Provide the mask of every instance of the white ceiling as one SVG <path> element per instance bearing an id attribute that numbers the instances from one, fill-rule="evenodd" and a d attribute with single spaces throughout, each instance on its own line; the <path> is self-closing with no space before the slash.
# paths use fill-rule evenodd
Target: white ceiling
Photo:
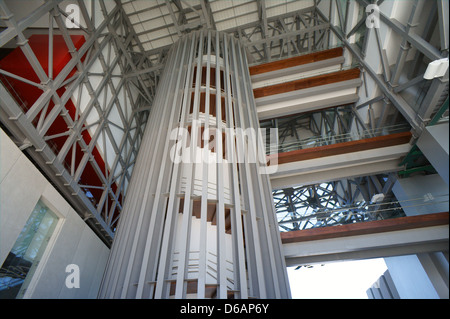
<path id="1" fill-rule="evenodd" d="M 262 13 L 261 7 L 265 8 L 266 19 L 313 6 L 314 0 L 206 0 L 122 0 L 123 8 L 127 14 L 145 50 L 156 52 L 160 48 L 171 45 L 184 33 L 192 29 L 205 28 L 211 28 L 220 31 L 230 30 L 261 21 Z"/>

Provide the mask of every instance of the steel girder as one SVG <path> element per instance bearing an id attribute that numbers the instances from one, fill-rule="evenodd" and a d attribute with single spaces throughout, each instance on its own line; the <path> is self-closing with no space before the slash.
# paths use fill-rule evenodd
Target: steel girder
<path id="1" fill-rule="evenodd" d="M 448 11 L 443 10 L 449 3 L 435 2 L 426 2 L 426 5 L 431 6 L 428 21 L 420 35 L 416 33 L 418 19 L 422 17 L 425 1 L 412 1 L 406 26 L 394 18 L 386 16 L 383 12 L 379 11 L 379 22 L 382 28 L 386 28 L 392 32 L 401 39 L 395 61 L 389 60 L 386 51 L 381 42 L 380 28 L 366 28 L 365 8 L 373 2 L 362 0 L 352 3 L 362 12 L 359 19 L 353 23 L 349 23 L 345 17 L 343 24 L 341 19 L 337 19 L 337 23 L 331 23 L 330 27 L 332 32 L 350 53 L 352 57 L 361 66 L 364 79 L 364 86 L 367 96 L 367 76 L 372 79 L 381 92 L 384 104 L 377 124 L 382 126 L 387 119 L 385 112 L 390 104 L 394 105 L 401 114 L 410 124 L 413 128 L 413 132 L 417 138 L 423 129 L 439 109 L 448 94 L 448 72 L 443 78 L 435 79 L 431 81 L 423 79 L 424 67 L 428 62 L 448 56 L 448 30 L 445 29 L 445 25 L 448 20 Z M 375 37 L 379 52 L 370 52 L 378 55 L 381 66 L 381 73 L 374 69 L 365 58 L 369 36 Z M 441 47 L 438 49 L 430 43 L 434 25 L 437 18 L 439 22 L 439 34 Z M 344 16 L 347 10 L 343 9 L 340 1 L 332 0 L 329 7 L 334 5 L 340 16 Z M 356 33 L 360 33 L 362 41 L 357 46 L 352 38 Z M 407 61 L 406 57 L 412 49 L 416 50 L 415 57 L 412 61 Z M 331 22 L 331 9 L 328 18 L 320 11 L 321 16 L 326 22 Z M 410 96 L 411 90 L 415 90 L 415 96 Z M 378 6 L 382 3 L 378 1 Z"/>
<path id="2" fill-rule="evenodd" d="M 294 116 L 264 121 L 260 122 L 261 127 L 266 129 L 275 128 L 278 130 L 278 153 L 285 152 L 307 148 L 339 143 L 408 131 L 412 128 L 407 122 L 400 122 L 383 126 L 379 126 L 372 120 L 373 116 L 369 111 L 369 123 L 365 123 L 361 118 L 355 105 L 345 105 L 319 111 L 309 112 Z M 366 104 L 374 103 L 373 99 Z"/>
<path id="3" fill-rule="evenodd" d="M 234 34 L 246 48 L 250 64 L 267 62 L 275 60 L 328 48 L 329 24 L 322 19 L 315 6 L 273 17 L 267 17 L 266 13 L 265 0 L 256 0 L 259 21 L 246 24 L 223 31 Z M 215 29 L 214 18 L 207 0 L 202 0 L 200 5 L 182 9 L 178 1 L 166 1 L 164 5 L 169 11 L 172 22 L 162 27 L 175 27 L 178 37 L 195 29 Z M 153 64 L 163 63 L 171 44 L 146 51 Z M 195 13 L 195 17 L 186 20 L 186 13 Z M 160 4 L 143 11 L 160 8 Z M 136 35 L 142 35 L 148 32 L 144 30 Z M 159 39 L 157 38 L 148 41 L 154 41 Z"/>
<path id="4" fill-rule="evenodd" d="M 17 21 L 4 3 L 0 1 L 1 15 L 8 27 L 0 33 L 0 48 L 15 38 L 42 82 L 31 84 L 42 88 L 43 94 L 23 116 L 14 109 L 10 115 L 2 109 L 2 124 L 12 133 L 20 148 L 34 154 L 32 158 L 39 158 L 41 153 L 34 151 L 58 136 L 46 135 L 47 130 L 60 114 L 66 114 L 65 103 L 77 93 L 83 95 L 87 91 L 91 101 L 83 109 L 77 104 L 77 119 L 65 117 L 69 129 L 61 135 L 69 137 L 63 149 L 55 154 L 56 160 L 45 161 L 45 168 L 58 162 L 62 164 L 63 155 L 71 154 L 75 144 L 80 144 L 84 154 L 81 165 L 64 167 L 75 182 L 82 173 L 86 163 L 93 160 L 92 151 L 99 142 L 104 144 L 106 139 L 113 139 L 113 129 L 124 131 L 123 137 L 118 141 L 110 141 L 115 153 L 109 176 L 101 175 L 101 167 L 95 167 L 105 184 L 100 207 L 95 207 L 95 214 L 103 213 L 102 218 L 112 226 L 118 219 L 111 213 L 120 202 L 119 198 L 124 191 L 147 118 L 169 46 L 149 51 L 145 51 L 119 0 L 115 2 L 116 7 L 111 10 L 100 0 L 100 6 L 105 20 L 99 24 L 94 23 L 94 18 L 82 0 L 78 2 L 85 24 L 79 28 L 88 35 L 86 42 L 77 52 L 72 52 L 72 58 L 63 70 L 54 79 L 39 66 L 31 49 L 25 40 L 24 31 L 49 12 L 55 17 L 51 21 L 57 25 L 67 44 L 71 47 L 70 32 L 58 16 L 67 17 L 67 13 L 59 7 L 59 3 L 55 0 L 46 2 L 24 19 Z M 448 2 L 439 0 L 431 12 L 421 36 L 412 31 L 414 24 L 405 25 L 380 13 L 380 21 L 403 40 L 396 61 L 389 61 L 382 47 L 378 46 L 383 73 L 379 74 L 365 61 L 365 51 L 370 31 L 380 45 L 380 35 L 377 30 L 365 28 L 365 13 L 354 23 L 348 22 L 348 10 L 340 1 L 330 0 L 337 10 L 337 24 L 330 24 L 331 10 L 328 17 L 317 8 L 321 1 L 316 1 L 313 7 L 275 17 L 267 18 L 264 1 L 257 1 L 259 21 L 228 30 L 241 40 L 247 49 L 251 62 L 259 63 L 328 48 L 331 44 L 330 37 L 334 33 L 361 67 L 367 93 L 367 79 L 371 77 L 382 94 L 353 107 L 355 128 L 360 125 L 362 130 L 378 129 L 396 122 L 396 115 L 388 114 L 390 104 L 394 105 L 398 111 L 411 124 L 417 136 L 439 108 L 443 98 L 448 95 L 448 76 L 428 82 L 422 78 L 423 71 L 420 67 L 422 61 L 448 56 Z M 200 6 L 191 8 L 189 12 L 197 12 L 198 20 L 193 28 L 216 28 L 208 0 L 202 0 Z M 187 9 L 180 10 L 180 1 L 171 1 L 164 5 L 172 7 L 178 32 L 185 33 L 191 29 L 185 25 Z M 398 76 L 406 62 L 404 57 L 411 48 L 416 49 L 415 57 L 410 66 L 406 81 Z M 438 17 L 441 48 L 437 49 L 430 43 L 435 17 Z M 133 96 L 138 96 L 130 101 L 132 112 L 123 112 L 126 107 L 118 103 L 120 95 Z M 92 142 L 86 145 L 80 138 L 82 131 L 95 126 Z M 414 105 L 407 99 L 405 92 L 418 87 L 421 93 Z M 35 120 L 38 124 L 35 132 L 41 140 L 30 139 L 29 131 L 23 129 Z M 371 104 L 383 103 L 381 115 L 375 120 Z M 369 105 L 369 122 L 362 120 L 358 111 Z M 107 118 L 111 112 L 118 112 L 122 124 L 118 125 Z M 95 111 L 98 115 L 98 121 L 82 126 Z M 56 106 L 46 117 L 43 111 L 52 100 Z M 410 13 L 410 23 L 418 14 L 417 7 L 413 6 Z M 85 192 L 72 189 L 66 194 L 79 194 L 74 197 L 84 196 Z M 60 97 L 56 94 L 56 89 L 66 86 L 66 93 Z M 103 207 L 107 197 L 112 198 L 113 207 Z M 370 2 L 359 0 L 355 5 L 365 8 Z M 69 79 L 65 78 L 74 67 L 78 72 Z M 100 61 L 100 70 L 93 71 L 94 61 Z M 357 34 L 362 41 L 356 45 L 352 38 Z M 104 106 L 106 94 L 110 94 L 110 103 Z M 92 83 L 94 77 L 101 77 L 100 84 Z M 119 186 L 115 193 L 110 186 L 117 182 Z M 113 52 L 114 58 L 105 58 L 106 52 Z M 1 71 L 3 77 L 14 76 Z M 49 34 L 54 34 L 53 28 L 49 28 Z M 124 75 L 122 80 L 118 79 L 119 74 Z M 81 57 L 86 55 L 86 59 L 81 62 Z"/>
<path id="5" fill-rule="evenodd" d="M 416 137 L 420 135 L 421 131 L 438 111 L 448 96 L 448 72 L 441 78 L 428 81 L 423 79 L 424 65 L 430 61 L 448 56 L 448 32 L 445 28 L 445 24 L 448 19 L 448 11 L 443 10 L 448 3 L 437 2 L 431 9 L 427 25 L 424 27 L 422 36 L 414 32 L 418 18 L 422 12 L 422 2 L 416 1 L 411 6 L 406 26 L 380 12 L 380 23 L 400 37 L 401 41 L 395 61 L 390 61 L 382 44 L 380 30 L 376 28 L 368 29 L 365 23 L 367 17 L 364 10 L 359 19 L 349 24 L 347 10 L 340 1 L 331 1 L 329 16 L 320 13 L 324 21 L 329 22 L 331 31 L 344 46 L 362 69 L 367 100 L 353 104 L 353 126 L 356 122 L 366 131 L 374 130 L 397 123 L 400 119 L 394 114 L 388 115 L 387 111 L 391 103 L 413 128 Z M 293 230 L 342 224 L 381 218 L 389 218 L 403 215 L 400 205 L 390 190 L 398 175 L 393 173 L 386 176 L 365 176 L 354 179 L 338 181 L 273 191 L 281 231 Z M 379 52 L 370 52 L 379 56 L 381 73 L 375 70 L 365 59 L 369 35 L 374 36 Z M 291 119 L 280 133 L 280 140 L 288 135 L 299 140 L 295 119 Z M 432 32 L 432 22 L 439 20 L 440 51 L 429 42 Z M 370 98 L 367 84 L 368 76 L 374 81 L 381 94 Z M 376 119 L 372 105 L 381 103 L 381 113 Z M 385 197 L 382 202 L 370 203 L 375 194 L 381 194 Z M 415 59 L 406 62 L 406 57 L 411 49 L 416 49 Z M 353 4 L 363 9 L 370 3 L 366 1 L 359 1 Z M 408 91 L 416 88 L 418 92 L 415 98 L 408 98 Z M 361 119 L 361 110 L 368 110 L 367 121 Z M 316 125 L 303 125 L 304 128 L 311 130 Z M 360 42 L 356 44 L 357 39 L 351 37 L 358 34 Z M 330 19 L 333 13 L 338 17 L 334 20 Z M 336 11 L 330 9 L 332 5 Z"/>
<path id="6" fill-rule="evenodd" d="M 300 230 L 305 229 L 349 224 L 351 223 L 392 218 L 404 216 L 404 213 L 391 191 L 395 178 L 394 174 L 382 174 L 376 175 L 328 182 L 319 184 L 296 187 L 272 191 L 280 229 L 282 231 Z M 382 196 L 382 200 L 376 201 L 374 195 Z"/>
<path id="7" fill-rule="evenodd" d="M 329 23 L 322 18 L 315 6 L 274 17 L 267 18 L 265 14 L 265 8 L 264 1 L 258 1 L 260 21 L 240 26 L 226 31 L 234 34 L 246 46 L 251 64 L 259 64 L 298 55 L 326 49 L 328 49 Z"/>
<path id="8" fill-rule="evenodd" d="M 337 37 L 339 42 L 347 48 L 353 59 L 361 67 L 364 79 L 364 88 L 368 94 L 367 82 L 369 77 L 374 80 L 381 93 L 373 103 L 383 100 L 382 112 L 376 121 L 371 122 L 372 126 L 381 127 L 393 123 L 398 115 L 390 114 L 392 104 L 412 126 L 417 137 L 445 99 L 444 95 L 448 94 L 448 75 L 441 79 L 435 79 L 430 83 L 422 78 L 423 70 L 419 67 L 423 59 L 434 60 L 448 55 L 448 32 L 446 28 L 448 17 L 446 8 L 448 4 L 444 1 L 439 1 L 432 6 L 427 24 L 420 35 L 415 32 L 417 28 L 416 23 L 422 11 L 423 2 L 415 1 L 411 7 L 406 26 L 380 12 L 380 23 L 402 39 L 395 61 L 390 60 L 383 46 L 379 28 L 367 29 L 365 21 L 367 17 L 365 9 L 372 2 L 361 0 L 352 3 L 330 0 L 330 10 L 327 17 L 318 7 L 325 1 L 315 1 L 312 7 L 274 17 L 267 18 L 265 1 L 256 1 L 259 21 L 225 30 L 229 33 L 233 33 L 246 46 L 250 63 L 261 63 L 328 48 L 337 44 L 331 41 L 331 34 Z M 191 24 L 197 21 L 196 28 L 214 28 L 214 19 L 209 8 L 209 4 L 206 0 L 196 7 L 183 9 L 178 1 L 168 1 L 165 5 L 172 9 L 173 26 L 178 26 L 178 32 L 184 34 L 190 30 L 183 22 Z M 376 38 L 382 70 L 380 75 L 365 59 L 369 35 Z M 439 22 L 441 45 L 440 51 L 429 43 L 433 32 L 433 23 L 437 18 Z M 147 52 L 157 64 L 163 61 L 170 45 Z M 359 13 L 358 19 L 349 19 L 349 5 L 356 6 Z M 411 50 L 416 50 L 416 57 L 412 62 L 405 59 Z M 196 12 L 197 18 L 186 19 L 185 14 L 189 12 Z M 407 63 L 409 71 L 407 78 L 400 78 Z M 418 92 L 416 97 L 407 96 L 412 89 Z M 331 21 L 331 15 L 337 16 L 336 21 Z M 210 21 L 209 27 L 206 21 Z M 376 2 L 381 5 L 382 1 Z"/>
<path id="9" fill-rule="evenodd" d="M 77 2 L 82 18 L 77 29 L 85 34 L 86 41 L 77 51 L 71 39 L 72 30 L 68 28 L 64 20 L 68 16 L 58 1 L 52 0 L 44 3 L 28 17 L 18 22 L 4 1 L 0 1 L 0 13 L 7 26 L 0 34 L 0 45 L 4 45 L 15 39 L 41 83 L 31 83 L 27 79 L 1 70 L 1 123 L 19 147 L 30 156 L 51 182 L 58 186 L 59 190 L 80 215 L 109 246 L 112 240 L 128 184 L 159 78 L 159 68 L 149 69 L 154 67 L 147 58 L 131 25 L 119 2 L 112 8 L 103 1 L 99 2 L 101 11 L 87 8 L 83 0 Z M 49 71 L 45 72 L 23 32 L 35 22 L 46 15 L 49 21 Z M 62 36 L 71 56 L 70 60 L 57 75 L 53 76 L 53 39 L 56 33 Z M 22 93 L 12 90 L 10 81 L 19 81 L 36 86 L 42 90 L 40 97 L 28 108 L 24 109 L 18 96 Z M 82 178 L 88 164 L 93 168 L 100 185 L 89 185 Z M 51 135 L 49 130 L 57 119 L 66 121 L 67 129 Z M 96 161 L 94 151 L 100 151 L 103 157 L 104 167 Z M 57 148 L 53 142 L 57 138 L 65 138 L 63 145 Z M 71 100 L 76 110 L 69 110 L 67 104 Z M 90 141 L 83 138 L 87 130 L 91 136 Z M 61 96 L 56 92 L 62 88 L 66 89 Z M 97 197 L 93 196 L 94 190 L 98 193 Z M 76 71 L 68 78 L 71 71 Z"/>

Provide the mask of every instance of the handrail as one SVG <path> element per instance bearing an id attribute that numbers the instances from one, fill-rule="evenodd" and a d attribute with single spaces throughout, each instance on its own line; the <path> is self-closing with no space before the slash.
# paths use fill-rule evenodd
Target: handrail
<path id="1" fill-rule="evenodd" d="M 403 200 L 394 200 L 386 202 L 376 203 L 367 203 L 363 201 L 356 205 L 346 206 L 335 208 L 325 208 L 314 210 L 308 214 L 305 212 L 304 214 L 298 213 L 297 217 L 289 219 L 285 219 L 289 213 L 288 211 L 277 211 L 277 216 L 287 214 L 277 221 L 279 225 L 283 225 L 306 222 L 301 229 L 324 227 L 345 224 L 345 221 L 349 220 L 353 217 L 359 217 L 358 222 L 363 222 L 384 219 L 394 218 L 404 216 L 404 209 L 448 203 L 449 201 L 448 194 L 444 194 L 435 196 L 431 199 L 426 200 L 422 197 Z M 330 220 L 331 224 L 322 222 L 326 220 Z M 312 226 L 308 227 L 308 221 Z M 286 229 L 280 229 L 280 231 L 286 231 Z M 314 220 L 314 222 L 309 222 L 310 220 Z"/>
<path id="2" fill-rule="evenodd" d="M 297 141 L 285 142 L 277 144 L 270 144 L 266 145 L 266 154 L 270 154 L 270 150 L 276 149 L 280 153 L 320 146 L 334 144 L 363 139 L 408 131 L 410 128 L 409 124 L 400 124 L 382 127 L 375 129 L 370 129 L 358 132 L 354 132 L 324 136 L 315 136 L 300 140 Z"/>

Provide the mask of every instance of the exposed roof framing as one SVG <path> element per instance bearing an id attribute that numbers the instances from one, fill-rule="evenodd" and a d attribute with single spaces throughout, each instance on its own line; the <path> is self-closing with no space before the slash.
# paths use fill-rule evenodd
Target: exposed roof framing
<path id="1" fill-rule="evenodd" d="M 156 65 L 161 62 L 171 45 L 183 34 L 194 28 L 211 28 L 232 33 L 242 41 L 246 47 L 250 64 L 257 64 L 329 48 L 338 45 L 343 45 L 351 55 L 351 59 L 361 67 L 364 80 L 364 88 L 367 92 L 367 82 L 370 77 L 377 85 L 382 102 L 382 114 L 374 124 L 381 127 L 391 120 L 386 113 L 393 105 L 412 126 L 417 137 L 442 104 L 448 94 L 448 74 L 442 78 L 429 81 L 423 79 L 423 65 L 433 60 L 448 56 L 448 1 L 441 1 L 431 4 L 425 1 L 417 0 L 411 1 L 405 12 L 408 16 L 404 23 L 380 11 L 380 23 L 401 40 L 396 58 L 383 47 L 380 28 L 367 28 L 365 8 L 372 2 L 364 0 L 342 2 L 337 0 L 321 1 L 288 1 L 251 0 L 235 1 L 205 0 L 186 1 L 182 0 L 158 0 L 156 1 L 123 1 L 123 6 L 152 63 Z M 375 37 L 379 49 L 371 52 L 371 56 L 379 54 L 381 73 L 370 64 L 366 58 L 366 52 L 370 37 Z M 415 98 L 407 96 L 412 89 L 428 93 Z M 423 12 L 429 13 L 426 26 L 418 28 L 418 19 L 424 20 Z M 437 27 L 439 34 L 439 48 L 431 41 Z M 358 12 L 357 17 L 349 18 L 349 11 Z M 415 58 L 411 61 L 407 56 L 415 51 Z M 409 71 L 405 81 L 404 71 L 406 66 Z M 383 5 L 383 1 L 377 1 L 378 5 Z M 439 21 L 436 28 L 434 21 Z"/>
<path id="2" fill-rule="evenodd" d="M 288 141 L 305 127 L 315 134 L 341 135 L 353 131 L 370 132 L 404 122 L 403 117 L 413 129 L 416 138 L 440 109 L 448 94 L 448 73 L 443 77 L 430 80 L 423 80 L 423 72 L 430 61 L 449 56 L 448 1 L 440 0 L 434 2 L 414 0 L 404 13 L 405 17 L 402 21 L 380 12 L 380 22 L 384 31 L 366 27 L 366 7 L 372 1 L 306 0 L 142 0 L 91 1 L 75 0 L 61 2 L 56 0 L 30 2 L 34 7 L 20 8 L 17 1 L 0 0 L 0 48 L 19 48 L 36 75 L 34 80 L 0 67 L 1 122 L 21 149 L 28 154 L 105 242 L 111 241 L 145 127 L 168 50 L 184 34 L 197 29 L 213 29 L 234 34 L 245 46 L 250 64 L 258 64 L 339 46 L 345 47 L 346 65 L 355 64 L 361 69 L 363 84 L 357 103 L 310 117 L 287 120 L 281 137 Z M 49 52 L 53 52 L 53 38 L 62 37 L 70 57 L 68 63 L 55 75 L 51 67 L 46 71 L 29 43 L 30 34 L 48 35 Z M 10 84 L 14 80 L 42 91 L 39 97 L 25 109 L 18 94 L 11 89 Z M 63 9 L 66 2 L 78 4 L 81 20 L 74 29 L 67 26 L 68 13 Z M 93 186 L 82 179 L 87 167 L 91 167 L 101 183 Z M 76 34 L 85 34 L 85 42 L 77 49 L 71 37 Z M 396 45 L 386 48 L 384 32 L 396 38 Z M 50 129 L 59 120 L 64 120 L 65 130 L 55 132 Z M 99 164 L 95 159 L 95 152 L 100 152 L 105 163 Z M 65 142 L 56 148 L 54 142 L 62 138 Z M 53 65 L 53 54 L 48 55 L 48 65 Z M 74 110 L 67 108 L 68 101 L 73 101 Z M 89 140 L 82 138 L 87 131 L 91 135 Z M 97 198 L 92 197 L 92 192 L 99 192 Z M 379 61 L 379 69 L 372 64 Z M 348 12 L 354 12 L 351 20 Z"/>
<path id="3" fill-rule="evenodd" d="M 315 12 L 314 1 L 274 1 L 252 0 L 229 1 L 209 0 L 169 0 L 137 1 L 123 1 L 122 5 L 130 20 L 144 48 L 149 55 L 151 60 L 156 63 L 162 53 L 182 35 L 192 30 L 202 28 L 212 29 L 233 33 L 247 43 L 248 50 L 254 62 L 261 62 L 318 49 L 326 42 L 326 31 L 328 27 Z"/>
<path id="4" fill-rule="evenodd" d="M 29 73 L 14 74 L 3 69 L 14 65 L 4 65 L 0 68 L 1 112 L 1 122 L 21 149 L 27 152 L 86 222 L 109 244 L 112 240 L 137 154 L 158 80 L 159 67 L 149 72 L 152 65 L 145 55 L 131 49 L 132 44 L 142 48 L 133 29 L 120 5 L 112 7 L 99 0 L 96 13 L 82 1 L 78 2 L 86 39 L 79 49 L 75 47 L 71 32 L 64 20 L 67 14 L 57 1 L 47 1 L 32 14 L 33 21 L 45 17 L 50 20 L 49 27 L 45 32 L 49 47 L 48 72 L 41 63 L 42 59 L 24 35 L 25 27 L 23 20 L 17 21 L 5 2 L 0 0 L 0 12 L 7 27 L 0 35 L 0 41 L 5 44 L 16 37 L 19 50 L 25 53 L 25 57 L 37 76 L 37 83 L 26 79 Z M 52 47 L 57 36 L 62 38 L 69 54 L 70 60 L 58 74 L 53 74 L 55 53 L 64 50 L 64 46 Z M 37 100 L 27 98 L 25 92 L 13 90 L 21 83 L 32 84 L 43 91 Z M 60 122 L 65 122 L 65 128 L 57 130 Z M 87 169 L 95 178 L 88 178 Z M 145 73 L 139 71 L 146 68 Z"/>
<path id="5" fill-rule="evenodd" d="M 22 51 L 38 78 L 31 81 L 22 75 L 0 68 L 2 99 L 1 121 L 20 148 L 28 153 L 66 198 L 107 243 L 112 239 L 147 119 L 153 100 L 167 49 L 183 34 L 197 28 L 230 30 L 245 43 L 254 61 L 275 59 L 313 49 L 318 45 L 307 40 L 328 28 L 318 18 L 313 1 L 210 1 L 206 0 L 190 1 L 183 0 L 163 1 L 95 1 L 88 4 L 83 1 L 74 1 L 79 7 L 81 20 L 76 22 L 75 30 L 70 28 L 65 23 L 69 16 L 63 3 L 54 0 L 32 4 L 36 7 L 26 16 L 14 2 L 0 0 L 0 7 L 3 27 L 0 37 L 0 46 L 17 47 Z M 53 53 L 48 58 L 50 68 L 46 71 L 27 40 L 31 29 L 35 33 L 48 35 L 49 52 L 53 52 L 53 39 L 61 35 L 71 57 L 61 72 L 53 74 Z M 12 90 L 14 80 L 36 87 L 43 91 L 37 100 L 27 101 L 29 106 L 24 108 L 21 93 Z M 84 34 L 86 39 L 80 48 L 76 48 L 72 39 L 73 34 Z M 92 184 L 84 178 L 89 167 L 100 183 Z M 65 121 L 65 130 L 54 132 L 55 122 Z M 100 153 L 104 163 L 97 162 L 96 153 Z M 73 111 L 68 105 L 69 100 L 73 102 Z M 65 90 L 62 96 L 56 92 L 61 89 Z M 325 43 L 324 36 L 316 41 Z M 91 136 L 85 140 L 86 132 Z M 61 144 L 54 142 L 63 139 Z"/>
<path id="6" fill-rule="evenodd" d="M 448 19 L 448 11 L 444 13 L 443 9 L 449 3 L 420 1 L 419 0 L 411 1 L 406 23 L 402 23 L 395 18 L 386 16 L 383 12 L 379 11 L 379 18 L 380 28 L 367 28 L 365 21 L 368 15 L 362 14 L 357 22 L 349 25 L 344 17 L 344 9 L 339 1 L 331 0 L 331 7 L 334 3 L 339 16 L 338 23 L 330 24 L 332 32 L 351 54 L 352 58 L 360 65 L 363 72 L 365 90 L 367 91 L 368 78 L 372 79 L 376 84 L 384 103 L 383 110 L 387 109 L 387 105 L 393 105 L 410 124 L 413 128 L 415 137 L 419 136 L 422 130 L 441 106 L 448 94 L 448 70 L 445 76 L 431 81 L 423 79 L 424 68 L 431 61 L 448 56 L 448 30 L 445 30 L 445 23 Z M 398 44 L 398 52 L 395 60 L 387 54 L 386 44 L 382 45 L 380 32 L 381 28 L 390 30 L 394 36 L 399 37 Z M 381 67 L 381 72 L 375 69 L 366 58 L 368 41 L 368 37 L 375 37 L 378 50 L 371 50 L 371 58 L 378 56 Z M 439 22 L 437 39 L 440 39 L 439 48 L 431 42 L 436 19 L 437 18 Z M 425 26 L 419 34 L 417 29 L 419 19 L 424 19 L 424 13 L 429 11 L 429 17 Z M 359 0 L 351 4 L 357 6 L 363 13 L 371 1 Z M 351 38 L 359 29 L 362 42 L 355 45 Z M 321 10 L 319 13 L 325 21 L 331 22 L 332 18 L 332 9 L 327 17 Z M 415 49 L 415 59 L 407 61 L 406 56 Z M 381 116 L 379 120 L 379 125 L 384 125 L 385 118 Z M 410 97 L 408 91 L 417 91 L 416 96 Z M 399 80 L 402 75 L 403 79 Z"/>
<path id="7" fill-rule="evenodd" d="M 348 224 L 359 222 L 392 218 L 404 216 L 399 203 L 391 191 L 395 178 L 387 174 L 382 174 L 311 185 L 275 190 L 273 194 L 280 230 L 284 231 L 299 230 L 322 227 Z M 375 201 L 377 195 L 381 199 Z"/>

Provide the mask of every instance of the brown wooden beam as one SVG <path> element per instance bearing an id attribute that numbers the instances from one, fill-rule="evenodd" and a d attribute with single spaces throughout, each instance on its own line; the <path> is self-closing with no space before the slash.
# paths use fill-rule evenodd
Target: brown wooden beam
<path id="1" fill-rule="evenodd" d="M 441 213 L 437 213 L 422 215 L 401 217 L 390 219 L 356 223 L 345 225 L 334 226 L 301 230 L 284 232 L 280 232 L 282 244 L 335 238 L 370 234 L 419 228 L 444 225 L 448 225 L 449 221 L 449 212 L 443 212 Z"/>
<path id="2" fill-rule="evenodd" d="M 196 279 L 190 279 L 192 280 L 187 280 L 186 286 L 186 293 L 189 294 L 193 294 L 197 293 L 198 284 L 198 280 Z M 206 284 L 205 287 L 205 297 L 210 298 L 212 298 L 216 296 L 217 292 L 217 285 L 213 284 Z M 170 284 L 170 294 L 171 296 L 175 295 L 176 286 L 176 282 L 172 281 Z M 227 291 L 228 298 L 230 298 L 234 295 L 229 291 Z"/>
<path id="3" fill-rule="evenodd" d="M 360 74 L 360 70 L 357 68 L 352 69 L 329 73 L 320 75 L 297 80 L 278 84 L 259 88 L 253 90 L 255 98 L 259 98 L 293 91 L 324 85 L 359 78 Z"/>
<path id="4" fill-rule="evenodd" d="M 258 65 L 253 66 L 249 67 L 250 75 L 254 75 L 282 69 L 301 65 L 334 58 L 342 56 L 343 52 L 343 48 L 341 47 L 331 49 L 313 53 L 304 55 L 281 60 Z"/>
<path id="5" fill-rule="evenodd" d="M 329 145 L 315 147 L 304 149 L 281 153 L 277 153 L 278 159 L 278 164 L 282 164 L 287 163 L 331 156 L 354 152 L 374 149 L 384 147 L 399 145 L 409 143 L 412 136 L 411 132 L 403 132 L 399 133 L 353 141 L 346 142 Z M 270 154 L 267 158 L 270 159 Z"/>

